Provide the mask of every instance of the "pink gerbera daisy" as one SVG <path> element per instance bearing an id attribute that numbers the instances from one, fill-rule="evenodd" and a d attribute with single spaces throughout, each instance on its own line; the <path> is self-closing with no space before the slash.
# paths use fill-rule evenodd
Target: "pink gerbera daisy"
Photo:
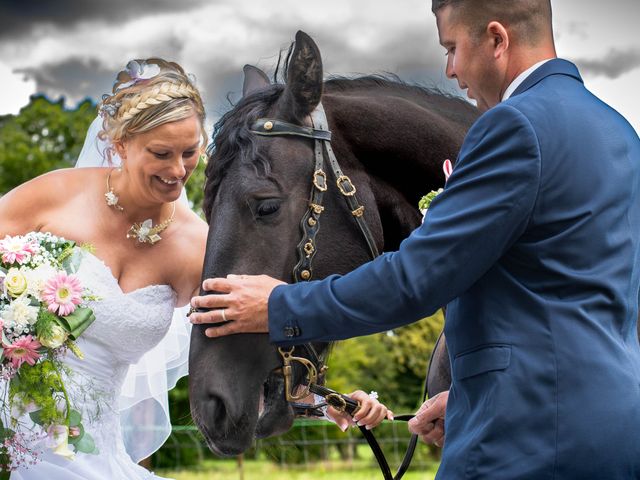
<path id="1" fill-rule="evenodd" d="M 80 280 L 74 275 L 68 275 L 64 272 L 60 272 L 47 281 L 43 293 L 43 299 L 48 306 L 48 310 L 61 316 L 66 316 L 73 312 L 82 301 L 81 297 L 83 290 Z"/>
<path id="2" fill-rule="evenodd" d="M 23 237 L 18 236 L 12 237 L 8 235 L 2 240 L 0 240 L 0 252 L 2 255 L 2 261 L 6 264 L 12 264 L 16 262 L 22 264 L 29 260 L 33 254 L 37 253 L 39 246 L 32 241 L 28 241 Z"/>
<path id="3" fill-rule="evenodd" d="M 40 356 L 37 350 L 42 345 L 30 335 L 20 338 L 9 345 L 3 345 L 5 357 L 11 360 L 13 367 L 17 369 L 25 362 L 33 366 Z"/>

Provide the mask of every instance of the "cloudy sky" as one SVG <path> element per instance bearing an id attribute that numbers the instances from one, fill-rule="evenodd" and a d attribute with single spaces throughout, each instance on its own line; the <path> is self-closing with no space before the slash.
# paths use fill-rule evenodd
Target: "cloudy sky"
<path id="1" fill-rule="evenodd" d="M 445 62 L 444 51 L 439 45 L 429 0 L 325 0 L 318 2 L 291 0 L 0 0 L 0 114 L 15 113 L 28 102 L 29 95 L 38 92 L 55 99 L 64 95 L 70 108 L 86 96 L 96 99 L 110 90 L 116 72 L 124 67 L 128 59 L 158 56 L 177 61 L 195 75 L 204 95 L 210 120 L 214 120 L 228 108 L 227 97 L 237 98 L 242 85 L 241 68 L 246 63 L 256 65 L 271 73 L 277 60 L 278 52 L 289 45 L 299 28 L 314 37 L 322 52 L 326 74 L 346 74 L 393 72 L 405 80 L 455 91 L 455 82 L 446 79 L 443 70 Z M 628 118 L 640 132 L 640 67 L 640 0 L 554 0 L 554 25 L 559 55 L 577 63 L 589 88 Z"/>

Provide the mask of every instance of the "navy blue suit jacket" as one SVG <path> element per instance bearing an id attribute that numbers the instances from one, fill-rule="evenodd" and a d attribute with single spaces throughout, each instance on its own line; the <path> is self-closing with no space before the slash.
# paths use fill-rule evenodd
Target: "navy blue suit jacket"
<path id="1" fill-rule="evenodd" d="M 398 252 L 388 253 L 342 277 L 276 288 L 269 299 L 270 336 L 276 344 L 289 345 L 315 340 L 337 340 L 391 329 L 432 314 L 439 306 L 448 304 L 445 332 L 452 363 L 452 381 L 446 417 L 446 440 L 438 479 L 640 479 L 640 350 L 636 331 L 640 278 L 640 141 L 636 132 L 620 115 L 585 89 L 575 65 L 557 58 L 543 65 L 525 80 L 511 98 L 484 113 L 470 129 L 445 190 L 433 202 L 423 225 L 402 243 Z"/>

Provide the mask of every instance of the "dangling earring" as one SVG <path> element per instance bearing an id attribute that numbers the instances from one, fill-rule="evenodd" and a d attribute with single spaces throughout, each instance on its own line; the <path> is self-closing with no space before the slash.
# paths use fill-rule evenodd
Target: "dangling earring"
<path id="1" fill-rule="evenodd" d="M 119 211 L 123 213 L 124 209 L 119 203 L 119 198 L 113 189 L 110 184 L 111 175 L 114 169 L 111 169 L 108 174 L 106 182 L 107 184 L 107 192 L 104 194 L 107 205 L 114 208 Z M 122 170 L 118 169 L 119 173 Z"/>

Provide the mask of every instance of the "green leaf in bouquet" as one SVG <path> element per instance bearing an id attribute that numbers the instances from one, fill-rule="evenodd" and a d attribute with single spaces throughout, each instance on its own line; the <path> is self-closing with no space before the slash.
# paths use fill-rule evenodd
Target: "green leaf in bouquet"
<path id="1" fill-rule="evenodd" d="M 59 321 L 64 328 L 69 332 L 69 336 L 72 340 L 76 340 L 84 331 L 88 327 L 96 320 L 92 310 L 86 307 L 78 307 L 74 312 L 69 315 L 59 318 Z"/>
<path id="2" fill-rule="evenodd" d="M 77 411 L 72 409 L 69 414 L 69 427 L 73 427 L 81 425 L 81 414 Z"/>
<path id="3" fill-rule="evenodd" d="M 39 425 L 43 425 L 43 422 L 41 417 L 42 415 L 42 410 L 36 410 L 38 411 L 30 412 L 29 415 L 31 419 L 34 423 Z"/>
<path id="4" fill-rule="evenodd" d="M 91 454 L 98 454 L 98 449 L 96 448 L 95 441 L 89 433 L 85 432 L 81 439 L 75 444 L 76 452 L 79 452 Z"/>
<path id="5" fill-rule="evenodd" d="M 71 245 L 67 246 L 58 259 L 61 263 L 61 265 L 66 272 L 71 274 L 77 272 L 82 261 L 83 255 L 82 250 L 74 248 L 76 244 L 72 242 Z"/>
<path id="6" fill-rule="evenodd" d="M 11 475 L 11 471 L 9 470 L 4 470 L 4 468 L 0 468 L 0 480 L 10 480 Z M 1 453 L 0 454 L 0 464 L 4 465 L 8 465 L 10 463 L 10 459 L 8 453 L 4 452 L 3 452 Z"/>
<path id="7" fill-rule="evenodd" d="M 40 339 L 45 338 L 50 338 L 52 334 L 52 326 L 59 325 L 58 319 L 56 315 L 49 311 L 45 308 L 41 308 L 38 314 L 38 318 L 35 325 L 36 336 Z M 66 329 L 65 325 L 60 325 L 61 326 Z"/>
<path id="8" fill-rule="evenodd" d="M 79 428 L 79 433 L 77 436 L 73 436 L 73 438 L 70 434 L 68 438 L 68 443 L 71 445 L 77 445 L 81 440 L 84 436 L 86 432 L 85 431 L 84 427 L 81 423 L 76 426 Z"/>
<path id="9" fill-rule="evenodd" d="M 4 426 L 0 432 L 0 441 L 4 442 L 6 440 L 11 438 L 15 435 L 15 431 L 9 428 L 4 428 Z"/>
<path id="10" fill-rule="evenodd" d="M 5 428 L 3 423 L 0 419 L 0 443 L 2 443 L 7 439 L 11 438 L 15 435 L 15 431 L 9 428 Z"/>

